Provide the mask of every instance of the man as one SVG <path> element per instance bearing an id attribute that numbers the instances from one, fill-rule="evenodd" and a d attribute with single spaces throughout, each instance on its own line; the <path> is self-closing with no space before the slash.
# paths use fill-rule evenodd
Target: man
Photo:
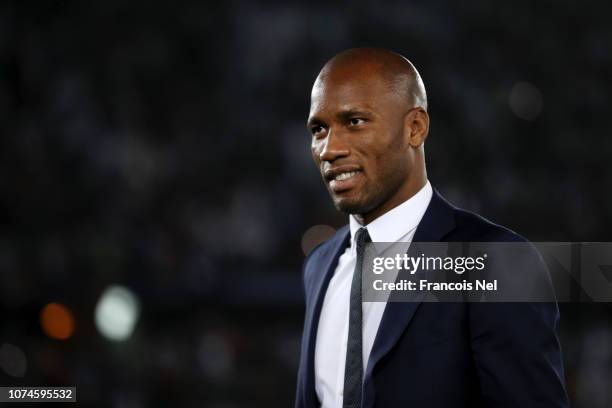
<path id="1" fill-rule="evenodd" d="M 336 207 L 349 215 L 349 225 L 339 229 L 333 237 L 312 251 L 305 261 L 303 270 L 306 299 L 306 311 L 295 407 L 408 407 L 567 407 L 560 348 L 556 333 L 559 315 L 556 303 L 475 303 L 361 302 L 361 269 L 363 262 L 363 248 L 366 242 L 524 242 L 523 238 L 511 231 L 449 204 L 430 186 L 425 168 L 424 145 L 429 129 L 426 92 L 419 73 L 406 58 L 387 50 L 364 48 L 345 51 L 334 57 L 323 67 L 313 86 L 308 127 L 312 135 L 312 154 Z"/>

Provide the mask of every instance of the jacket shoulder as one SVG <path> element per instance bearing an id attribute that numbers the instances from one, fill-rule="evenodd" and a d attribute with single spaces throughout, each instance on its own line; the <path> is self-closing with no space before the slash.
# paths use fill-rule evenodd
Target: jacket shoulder
<path id="1" fill-rule="evenodd" d="M 478 242 L 529 242 L 526 238 L 510 229 L 495 223 L 487 219 L 476 213 L 459 208 L 453 207 L 454 218 L 455 222 L 455 230 L 448 237 L 458 239 L 465 241 Z"/>
<path id="2" fill-rule="evenodd" d="M 331 237 L 314 247 L 307 256 L 305 262 L 309 261 L 310 259 L 314 259 L 319 258 L 323 255 L 329 253 L 330 250 L 337 244 L 339 240 L 343 240 L 348 232 L 349 226 L 347 224 L 337 230 Z"/>
<path id="3" fill-rule="evenodd" d="M 336 249 L 340 241 L 342 241 L 347 238 L 348 231 L 349 227 L 346 225 L 337 230 L 330 238 L 316 246 L 306 257 L 303 264 L 303 274 L 304 284 L 306 288 L 310 287 L 310 283 L 316 273 L 322 273 L 321 269 L 317 265 L 335 255 Z"/>

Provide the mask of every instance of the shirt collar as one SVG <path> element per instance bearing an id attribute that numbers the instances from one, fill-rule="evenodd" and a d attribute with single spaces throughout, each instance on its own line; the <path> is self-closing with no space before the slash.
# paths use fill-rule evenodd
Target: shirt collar
<path id="1" fill-rule="evenodd" d="M 372 242 L 396 242 L 417 227 L 423 216 L 431 200 L 433 194 L 433 190 L 429 181 L 427 181 L 424 187 L 409 199 L 377 218 L 366 226 Z M 351 239 L 352 244 L 357 230 L 363 226 L 353 215 L 349 215 L 349 220 Z"/>

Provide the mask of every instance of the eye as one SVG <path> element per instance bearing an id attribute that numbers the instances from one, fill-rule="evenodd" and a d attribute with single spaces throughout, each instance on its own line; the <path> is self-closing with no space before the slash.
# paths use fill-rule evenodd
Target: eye
<path id="1" fill-rule="evenodd" d="M 349 121 L 349 125 L 352 126 L 358 126 L 363 124 L 366 122 L 365 119 L 359 118 L 351 118 Z"/>
<path id="2" fill-rule="evenodd" d="M 319 135 L 325 130 L 323 126 L 319 125 L 315 125 L 310 128 L 311 132 L 312 135 L 316 137 L 317 136 Z"/>

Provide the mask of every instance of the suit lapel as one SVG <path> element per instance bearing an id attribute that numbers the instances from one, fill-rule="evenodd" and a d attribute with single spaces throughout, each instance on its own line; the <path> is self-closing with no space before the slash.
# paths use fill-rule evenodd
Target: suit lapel
<path id="1" fill-rule="evenodd" d="M 378 363 L 395 345 L 413 317 L 421 302 L 389 302 L 386 306 L 376 336 L 364 376 L 363 407 L 371 407 L 374 403 L 374 385 L 372 379 L 373 371 Z M 412 242 L 438 242 L 450 231 L 454 228 L 453 207 L 441 197 L 435 188 L 431 201 L 416 231 Z"/>
<path id="2" fill-rule="evenodd" d="M 350 236 L 348 227 L 345 227 L 345 231 L 339 230 L 330 245 L 325 248 L 315 261 L 314 258 L 310 263 L 315 270 L 311 272 L 313 277 L 313 280 L 310 298 L 306 312 L 304 329 L 307 334 L 305 338 L 306 340 L 305 349 L 307 353 L 307 363 L 308 367 L 306 371 L 307 375 L 303 391 L 306 398 L 307 407 L 317 407 L 316 400 L 314 370 L 314 356 L 319 318 L 323 302 L 330 280 L 333 275 L 338 262 L 339 258 L 349 244 Z"/>

